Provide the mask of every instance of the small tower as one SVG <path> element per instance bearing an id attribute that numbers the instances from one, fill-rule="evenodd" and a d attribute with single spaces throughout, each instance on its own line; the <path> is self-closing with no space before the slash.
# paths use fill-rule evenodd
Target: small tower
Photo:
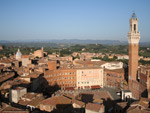
<path id="1" fill-rule="evenodd" d="M 139 44 L 140 37 L 140 33 L 138 31 L 138 19 L 135 14 L 136 13 L 133 13 L 131 18 L 130 19 L 130 32 L 128 32 L 128 36 L 129 50 L 129 61 L 128 65 L 129 67 L 128 79 L 129 83 L 129 89 L 130 89 L 132 82 L 132 80 L 137 80 L 138 63 L 138 56 L 139 58 L 138 54 Z"/>
<path id="2" fill-rule="evenodd" d="M 44 48 L 42 46 L 41 50 L 44 52 Z"/>

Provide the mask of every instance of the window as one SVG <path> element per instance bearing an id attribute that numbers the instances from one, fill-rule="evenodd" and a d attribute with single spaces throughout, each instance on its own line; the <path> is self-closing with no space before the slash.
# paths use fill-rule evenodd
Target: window
<path id="1" fill-rule="evenodd" d="M 136 31 L 136 24 L 134 24 L 134 31 Z"/>

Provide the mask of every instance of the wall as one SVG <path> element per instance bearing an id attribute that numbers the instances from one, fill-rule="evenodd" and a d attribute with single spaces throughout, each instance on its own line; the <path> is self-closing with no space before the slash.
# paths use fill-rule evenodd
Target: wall
<path id="1" fill-rule="evenodd" d="M 91 86 L 98 85 L 101 87 L 103 87 L 103 81 L 104 83 L 103 78 L 103 69 L 101 68 L 97 69 L 77 69 L 77 80 L 76 85 L 77 83 L 77 88 L 80 89 L 91 88 Z"/>

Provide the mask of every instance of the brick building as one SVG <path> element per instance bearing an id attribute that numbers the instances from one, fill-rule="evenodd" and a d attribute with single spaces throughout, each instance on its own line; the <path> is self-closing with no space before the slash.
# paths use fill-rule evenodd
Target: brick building
<path id="1" fill-rule="evenodd" d="M 140 66 L 139 70 L 138 71 L 138 78 L 141 84 L 142 84 L 147 87 L 147 83 L 150 78 L 150 67 L 146 66 Z"/>
<path id="2" fill-rule="evenodd" d="M 76 86 L 76 69 L 57 69 L 57 65 L 56 61 L 49 61 L 48 64 L 48 69 L 50 70 L 46 71 L 45 70 L 44 77 L 47 81 L 50 86 L 58 85 L 60 88 L 65 89 L 71 89 L 69 88 L 74 89 Z"/>
<path id="3" fill-rule="evenodd" d="M 58 85 L 61 89 L 85 89 L 100 88 L 104 86 L 104 83 L 103 68 L 97 67 L 92 67 L 72 68 L 62 68 L 64 69 L 59 68 L 57 69 L 58 66 L 57 65 L 56 61 L 49 61 L 48 64 L 48 71 L 45 71 L 44 76 L 50 86 Z"/>
<path id="4" fill-rule="evenodd" d="M 49 84 L 49 85 L 54 86 L 52 85 L 57 85 L 63 89 L 71 88 L 75 88 L 76 86 L 76 69 L 58 69 L 56 70 L 49 70 L 45 72 L 44 76 L 47 81 Z"/>
<path id="5" fill-rule="evenodd" d="M 119 88 L 121 84 L 122 80 L 123 82 L 125 78 L 125 73 L 123 68 L 121 69 L 110 70 L 106 69 L 104 70 L 105 72 L 105 77 L 106 75 L 105 81 L 105 85 L 109 87 L 114 87 Z"/>

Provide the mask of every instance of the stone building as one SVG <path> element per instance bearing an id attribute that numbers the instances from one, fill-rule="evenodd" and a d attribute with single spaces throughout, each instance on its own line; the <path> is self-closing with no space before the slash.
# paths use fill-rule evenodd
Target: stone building
<path id="1" fill-rule="evenodd" d="M 21 98 L 23 95 L 27 93 L 27 89 L 23 87 L 18 87 L 10 89 L 9 97 L 10 101 L 11 102 L 18 103 L 18 102 Z"/>
<path id="2" fill-rule="evenodd" d="M 23 66 L 27 67 L 30 63 L 31 65 L 31 60 L 29 59 L 29 55 L 22 55 L 22 66 Z"/>

